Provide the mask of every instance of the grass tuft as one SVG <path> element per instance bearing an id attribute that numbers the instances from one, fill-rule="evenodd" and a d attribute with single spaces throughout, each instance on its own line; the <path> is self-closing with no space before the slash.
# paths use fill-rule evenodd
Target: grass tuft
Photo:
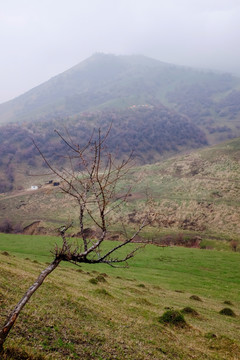
<path id="1" fill-rule="evenodd" d="M 106 289 L 102 288 L 101 289 L 97 289 L 95 292 L 96 294 L 101 295 L 108 296 L 109 297 L 113 297 Z"/>
<path id="2" fill-rule="evenodd" d="M 202 300 L 199 296 L 195 295 L 193 295 L 189 297 L 191 298 L 189 299 L 197 301 L 202 302 Z"/>
<path id="3" fill-rule="evenodd" d="M 95 278 L 91 278 L 89 281 L 90 283 L 95 285 L 98 284 L 98 280 Z"/>
<path id="4" fill-rule="evenodd" d="M 163 315 L 159 318 L 159 322 L 165 324 L 171 325 L 179 327 L 186 327 L 187 325 L 187 324 L 182 313 L 180 311 L 174 310 L 167 310 L 167 311 L 163 313 Z"/>
<path id="5" fill-rule="evenodd" d="M 104 276 L 100 274 L 100 275 L 97 276 L 96 279 L 98 282 L 105 282 L 106 283 L 107 282 Z"/>
<path id="6" fill-rule="evenodd" d="M 227 300 L 226 299 L 223 303 L 226 305 L 233 306 L 233 303 L 231 301 Z"/>
<path id="7" fill-rule="evenodd" d="M 236 315 L 232 309 L 230 308 L 224 308 L 218 312 L 222 315 L 224 315 L 234 317 L 236 317 Z"/>
<path id="8" fill-rule="evenodd" d="M 41 355 L 37 355 L 31 354 L 28 352 L 24 350 L 22 350 L 13 346 L 9 347 L 7 347 L 1 355 L 1 360 L 46 360 L 46 357 Z"/>
<path id="9" fill-rule="evenodd" d="M 1 254 L 5 256 L 10 256 L 10 254 L 6 251 L 1 252 Z"/>
<path id="10" fill-rule="evenodd" d="M 144 298 L 140 298 L 136 299 L 137 304 L 145 306 L 151 306 L 153 305 L 148 299 Z"/>
<path id="11" fill-rule="evenodd" d="M 100 275 L 104 277 L 108 277 L 108 274 L 104 273 L 100 273 Z"/>
<path id="12" fill-rule="evenodd" d="M 184 314 L 185 314 L 193 316 L 199 316 L 199 314 L 196 310 L 191 307 L 188 306 L 184 308 L 180 311 Z"/>
<path id="13" fill-rule="evenodd" d="M 208 332 L 203 336 L 207 339 L 212 339 L 217 338 L 217 335 L 211 332 Z"/>

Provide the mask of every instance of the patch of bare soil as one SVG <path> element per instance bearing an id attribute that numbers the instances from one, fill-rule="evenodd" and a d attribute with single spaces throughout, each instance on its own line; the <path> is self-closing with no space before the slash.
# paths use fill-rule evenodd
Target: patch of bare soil
<path id="1" fill-rule="evenodd" d="M 23 234 L 28 235 L 47 235 L 49 234 L 49 230 L 46 228 L 42 226 L 42 222 L 40 221 L 34 221 L 34 222 L 27 226 L 23 229 Z"/>

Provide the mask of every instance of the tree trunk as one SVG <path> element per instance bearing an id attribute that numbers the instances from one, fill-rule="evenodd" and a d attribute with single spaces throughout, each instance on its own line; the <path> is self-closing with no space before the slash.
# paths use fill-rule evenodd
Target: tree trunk
<path id="1" fill-rule="evenodd" d="M 23 308 L 30 299 L 33 294 L 41 285 L 47 276 L 58 266 L 61 261 L 61 259 L 57 259 L 55 258 L 53 262 L 45 269 L 41 272 L 39 276 L 32 286 L 28 289 L 22 298 L 15 307 L 9 315 L 3 327 L 1 328 L 0 333 L 0 354 L 3 350 L 3 345 L 5 341 L 19 314 Z"/>

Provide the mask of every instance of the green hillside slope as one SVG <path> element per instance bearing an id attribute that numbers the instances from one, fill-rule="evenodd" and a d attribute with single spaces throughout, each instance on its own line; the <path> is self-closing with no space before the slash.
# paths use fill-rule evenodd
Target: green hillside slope
<path id="1" fill-rule="evenodd" d="M 35 294 L 23 310 L 6 343 L 6 352 L 4 360 L 28 359 L 35 360 L 87 359 L 150 360 L 156 359 L 185 360 L 195 359 L 202 360 L 236 360 L 240 351 L 239 322 L 240 301 L 239 294 L 239 254 L 235 253 L 171 247 L 164 249 L 149 245 L 131 260 L 129 268 L 122 269 L 103 266 L 92 266 L 84 264 L 81 268 L 71 267 L 61 264 L 48 278 Z M 59 239 L 44 237 L 4 235 L 0 234 L 0 325 L 4 320 L 6 315 L 18 300 L 51 258 L 49 251 Z M 166 310 L 172 308 L 176 310 L 191 309 L 196 313 L 185 313 L 186 327 L 178 327 L 161 324 L 158 319 Z M 237 317 L 224 316 L 218 313 L 225 307 L 230 307 Z"/>
<path id="2" fill-rule="evenodd" d="M 133 168 L 126 179 L 120 184 L 118 189 L 119 195 L 132 186 L 131 194 L 122 214 L 125 223 L 130 229 L 144 217 L 148 211 L 146 207 L 146 194 L 153 199 L 153 210 L 156 215 L 155 225 L 144 234 L 147 238 L 162 242 L 166 241 L 164 234 L 188 234 L 197 235 L 206 239 L 239 240 L 240 222 L 239 200 L 240 196 L 240 137 L 222 144 L 176 157 L 154 164 Z M 20 222 L 24 227 L 35 221 L 43 221 L 38 226 L 42 232 L 44 227 L 55 229 L 58 225 L 66 222 L 70 218 L 77 221 L 78 215 L 77 209 L 69 201 L 68 197 L 59 193 L 58 189 L 50 185 L 46 185 L 46 180 L 51 179 L 50 175 L 46 177 L 42 176 L 33 176 L 29 175 L 24 177 L 24 189 L 10 193 L 0 195 L 0 216 L 2 220 L 6 218 L 11 219 L 16 224 Z M 34 183 L 41 186 L 36 192 L 28 190 Z M 33 228 L 33 233 L 37 233 L 38 229 Z M 112 231 L 118 231 L 116 226 Z"/>
<path id="3" fill-rule="evenodd" d="M 143 193 L 143 189 L 148 188 L 152 195 L 155 201 L 155 208 L 159 213 L 157 222 L 159 226 L 180 231 L 191 230 L 201 233 L 210 234 L 219 236 L 221 233 L 223 238 L 228 239 L 235 238 L 239 239 L 240 223 L 240 138 L 238 138 L 219 145 L 195 152 L 190 153 L 183 156 L 172 158 L 164 162 L 145 166 L 133 172 L 131 179 L 135 186 L 136 193 Z M 130 218 L 133 222 L 139 217 L 134 212 L 134 206 L 132 206 L 133 212 Z"/>

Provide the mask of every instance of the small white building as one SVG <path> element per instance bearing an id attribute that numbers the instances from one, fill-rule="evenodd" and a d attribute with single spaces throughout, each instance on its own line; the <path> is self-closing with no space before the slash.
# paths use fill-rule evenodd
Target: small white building
<path id="1" fill-rule="evenodd" d="M 30 189 L 33 190 L 37 190 L 38 188 L 38 186 L 34 185 L 32 185 Z"/>

